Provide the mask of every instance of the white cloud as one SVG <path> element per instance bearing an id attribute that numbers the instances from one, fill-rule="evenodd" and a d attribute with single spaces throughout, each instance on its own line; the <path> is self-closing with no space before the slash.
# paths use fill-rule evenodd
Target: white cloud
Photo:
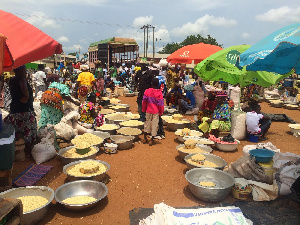
<path id="1" fill-rule="evenodd" d="M 61 43 L 62 42 L 69 42 L 69 41 L 68 37 L 64 36 L 62 36 L 58 38 L 57 41 Z"/>
<path id="2" fill-rule="evenodd" d="M 291 8 L 287 6 L 285 6 L 275 9 L 271 9 L 268 11 L 262 14 L 255 16 L 256 20 L 262 21 L 273 22 L 283 23 L 284 22 L 299 22 L 300 20 L 300 7 L 296 8 Z"/>
<path id="3" fill-rule="evenodd" d="M 206 15 L 198 19 L 193 23 L 189 22 L 185 24 L 180 27 L 175 28 L 170 32 L 175 36 L 182 36 L 184 37 L 190 35 L 201 34 L 207 34 L 210 27 L 210 26 L 225 27 L 231 27 L 236 25 L 238 21 L 231 19 L 227 19 L 223 17 L 215 17 L 210 15 Z"/>
<path id="4" fill-rule="evenodd" d="M 227 4 L 231 4 L 226 1 L 222 0 L 213 0 L 215 1 L 209 0 L 185 0 L 184 2 L 185 6 L 189 8 L 189 9 L 193 9 L 198 11 L 202 11 L 209 10 L 222 7 L 226 5 Z"/>
<path id="5" fill-rule="evenodd" d="M 22 4 L 27 5 L 60 5 L 71 4 L 72 6 L 77 5 L 86 5 L 101 6 L 108 2 L 110 0 L 62 0 L 40 0 L 22 0 Z M 20 4 L 20 0 L 9 0 L 10 3 L 15 3 Z"/>
<path id="6" fill-rule="evenodd" d="M 84 48 L 80 45 L 75 45 L 77 44 L 70 46 L 63 46 L 64 53 L 65 52 L 78 52 L 80 48 L 81 49 L 82 49 Z"/>
<path id="7" fill-rule="evenodd" d="M 142 27 L 144 25 L 151 24 L 153 19 L 153 16 L 147 16 L 143 17 L 138 17 L 134 19 L 133 24 L 134 27 Z"/>
<path id="8" fill-rule="evenodd" d="M 25 20 L 29 23 L 37 27 L 54 28 L 59 28 L 62 26 L 59 24 L 57 24 L 55 20 L 48 18 L 44 12 L 38 11 L 40 12 L 35 12 L 31 13 L 31 16 L 27 19 Z"/>
<path id="9" fill-rule="evenodd" d="M 250 36 L 250 34 L 245 32 L 243 33 L 242 34 L 242 38 L 244 39 L 248 39 Z"/>

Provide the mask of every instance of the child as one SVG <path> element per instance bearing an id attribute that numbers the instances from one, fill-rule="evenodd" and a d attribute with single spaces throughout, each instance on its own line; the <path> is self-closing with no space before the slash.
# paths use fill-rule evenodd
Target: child
<path id="1" fill-rule="evenodd" d="M 270 118 L 261 114 L 261 109 L 260 105 L 256 105 L 253 112 L 250 107 L 247 107 L 243 110 L 248 113 L 246 113 L 246 118 L 247 132 L 251 134 L 257 134 L 261 135 L 260 138 L 261 141 L 267 140 L 267 138 L 265 136 L 267 132 L 271 125 L 271 121 Z"/>
<path id="2" fill-rule="evenodd" d="M 158 127 L 159 121 L 159 116 L 163 115 L 164 107 L 164 101 L 162 93 L 160 89 L 159 88 L 159 79 L 157 78 L 153 78 L 152 81 L 152 87 L 147 89 L 144 93 L 143 99 L 142 102 L 142 112 L 146 112 L 146 120 L 144 126 L 144 139 L 143 143 L 148 143 L 147 135 L 150 135 L 151 139 L 149 143 L 149 147 L 150 146 L 154 144 L 154 138 L 157 134 Z"/>

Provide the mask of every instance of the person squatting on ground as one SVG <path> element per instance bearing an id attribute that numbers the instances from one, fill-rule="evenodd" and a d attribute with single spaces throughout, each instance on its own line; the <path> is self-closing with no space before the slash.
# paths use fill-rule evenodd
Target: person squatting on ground
<path id="1" fill-rule="evenodd" d="M 143 97 L 142 106 L 142 111 L 147 113 L 146 114 L 146 120 L 144 126 L 144 138 L 143 143 L 148 143 L 147 135 L 150 135 L 151 139 L 150 138 L 149 144 L 150 146 L 154 144 L 154 138 L 157 134 L 159 121 L 159 116 L 163 115 L 164 109 L 164 101 L 162 93 L 159 88 L 159 81 L 157 78 L 153 78 L 152 81 L 152 87 L 146 90 Z"/>
<path id="2" fill-rule="evenodd" d="M 271 121 L 269 117 L 268 116 L 264 116 L 261 112 L 261 108 L 259 104 L 257 105 L 256 105 L 253 111 L 252 111 L 250 107 L 246 107 L 244 110 L 246 113 L 246 120 L 247 132 L 250 134 L 260 135 L 260 140 L 263 141 L 267 140 L 267 138 L 265 136 L 271 125 Z"/>

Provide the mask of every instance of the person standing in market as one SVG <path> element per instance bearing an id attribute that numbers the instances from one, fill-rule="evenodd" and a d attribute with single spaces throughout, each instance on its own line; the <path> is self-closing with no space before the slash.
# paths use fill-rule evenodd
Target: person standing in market
<path id="1" fill-rule="evenodd" d="M 78 97 L 81 103 L 83 103 L 86 99 L 88 93 L 92 92 L 93 89 L 96 90 L 96 83 L 95 78 L 93 74 L 89 72 L 89 66 L 87 65 L 82 65 L 80 70 L 84 71 L 80 73 L 77 79 L 77 80 L 73 93 L 74 95 L 78 95 Z"/>
<path id="2" fill-rule="evenodd" d="M 4 119 L 4 123 L 12 124 L 15 130 L 16 140 L 23 138 L 25 142 L 25 149 L 24 149 L 26 157 L 31 157 L 31 153 L 34 141 L 36 140 L 37 130 L 37 122 L 35 117 L 36 115 L 34 111 L 33 104 L 33 91 L 31 87 L 26 78 L 26 69 L 24 65 L 14 69 L 15 76 L 10 79 L 9 83 L 9 87 L 10 93 L 12 100 L 10 106 L 10 112 L 6 118 Z"/>
<path id="3" fill-rule="evenodd" d="M 136 76 L 135 77 L 135 83 L 139 84 L 138 85 L 138 94 L 137 101 L 136 101 L 138 105 L 138 112 L 140 116 L 140 121 L 145 121 L 145 114 L 142 110 L 142 102 L 145 90 L 151 87 L 151 82 L 153 77 L 151 73 L 151 71 L 149 71 L 146 65 L 146 64 L 143 63 L 141 66 L 142 66 L 142 69 L 138 71 Z"/>
<path id="4" fill-rule="evenodd" d="M 47 87 L 46 75 L 44 71 L 43 72 L 44 68 L 44 65 L 42 64 L 38 64 L 38 71 L 33 75 L 35 82 L 35 97 L 37 97 L 38 92 L 42 92 L 46 91 Z"/>
<path id="5" fill-rule="evenodd" d="M 146 113 L 146 120 L 144 126 L 144 138 L 143 142 L 144 144 L 148 143 L 148 140 L 147 135 L 150 135 L 149 147 L 150 146 L 155 144 L 154 139 L 157 135 L 157 133 L 159 125 L 159 116 L 163 115 L 164 107 L 164 101 L 162 93 L 160 89 L 159 88 L 159 82 L 158 78 L 153 78 L 151 83 L 152 87 L 145 90 L 142 102 L 142 112 Z"/>

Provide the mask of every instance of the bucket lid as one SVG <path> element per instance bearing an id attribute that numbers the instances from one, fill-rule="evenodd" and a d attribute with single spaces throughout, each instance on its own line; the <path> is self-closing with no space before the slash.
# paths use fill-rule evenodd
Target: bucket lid
<path id="1" fill-rule="evenodd" d="M 10 124 L 3 123 L 5 124 L 3 124 L 3 128 L 0 132 L 0 145 L 4 145 L 13 143 L 15 138 L 15 132 L 14 127 Z"/>

